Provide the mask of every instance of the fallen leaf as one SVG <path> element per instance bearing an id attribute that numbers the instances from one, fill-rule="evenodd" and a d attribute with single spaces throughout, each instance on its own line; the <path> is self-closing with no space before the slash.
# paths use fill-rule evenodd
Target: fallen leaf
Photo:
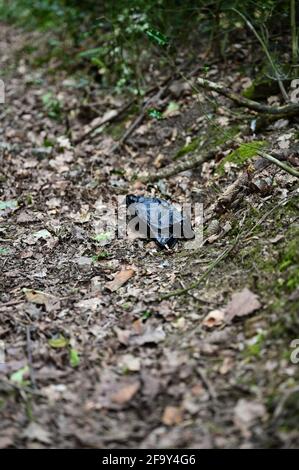
<path id="1" fill-rule="evenodd" d="M 240 430 L 243 436 L 247 438 L 251 436 L 250 428 L 254 425 L 258 418 L 264 417 L 266 413 L 266 410 L 264 405 L 255 401 L 250 401 L 243 399 L 239 399 L 235 407 L 234 412 L 234 420 L 235 424 Z"/>
<path id="2" fill-rule="evenodd" d="M 223 309 L 217 309 L 208 313 L 208 315 L 204 318 L 203 322 L 203 326 L 205 326 L 209 328 L 212 328 L 219 325 L 223 324 L 225 316 L 225 310 Z"/>
<path id="3" fill-rule="evenodd" d="M 101 303 L 101 299 L 97 297 L 92 297 L 94 298 L 84 299 L 80 301 L 75 304 L 75 307 L 79 308 L 85 311 L 95 311 L 100 307 Z"/>
<path id="4" fill-rule="evenodd" d="M 41 291 L 30 289 L 24 288 L 23 291 L 25 294 L 27 301 L 38 305 L 44 305 L 46 309 L 48 312 L 59 308 L 60 303 L 58 299 L 54 296 Z"/>
<path id="5" fill-rule="evenodd" d="M 0 211 L 3 211 L 7 209 L 16 209 L 18 206 L 18 201 L 16 200 L 7 200 L 5 201 L 0 201 Z"/>
<path id="6" fill-rule="evenodd" d="M 258 299 L 257 295 L 252 292 L 247 288 L 245 288 L 241 291 L 233 294 L 231 300 L 228 304 L 225 310 L 225 321 L 231 321 L 235 317 L 239 317 L 247 315 L 253 312 L 261 307 L 261 305 Z"/>
<path id="7" fill-rule="evenodd" d="M 284 239 L 284 235 L 280 234 L 279 234 L 274 237 L 270 239 L 269 238 L 269 242 L 273 243 L 271 244 L 275 244 L 277 243 L 283 239 Z"/>
<path id="8" fill-rule="evenodd" d="M 37 240 L 43 238 L 41 239 L 46 239 L 50 237 L 51 237 L 51 233 L 47 230 L 45 229 L 43 229 L 37 232 L 33 233 L 33 237 L 37 239 Z"/>
<path id="9" fill-rule="evenodd" d="M 0 449 L 3 449 L 8 447 L 12 445 L 13 445 L 13 441 L 12 437 L 4 436 L 2 437 L 0 437 Z"/>
<path id="10" fill-rule="evenodd" d="M 126 403 L 132 399 L 139 389 L 140 387 L 140 381 L 139 383 L 138 381 L 131 384 L 126 385 L 120 388 L 117 392 L 112 395 L 112 401 L 118 404 L 122 404 Z"/>
<path id="11" fill-rule="evenodd" d="M 224 375 L 228 373 L 233 367 L 234 365 L 234 361 L 232 357 L 225 357 L 222 364 L 219 369 L 220 374 Z"/>
<path id="12" fill-rule="evenodd" d="M 166 406 L 162 418 L 162 423 L 168 426 L 170 426 L 177 425 L 181 423 L 183 418 L 183 413 L 181 408 L 173 406 Z"/>
<path id="13" fill-rule="evenodd" d="M 173 101 L 171 101 L 168 105 L 166 110 L 163 112 L 163 116 L 164 118 L 169 117 L 175 116 L 179 114 L 179 109 L 180 107 L 178 103 Z"/>
<path id="14" fill-rule="evenodd" d="M 129 341 L 129 339 L 132 333 L 130 330 L 124 330 L 117 327 L 115 327 L 115 331 L 119 342 L 124 345 L 127 345 Z"/>
<path id="15" fill-rule="evenodd" d="M 162 326 L 157 327 L 159 328 L 153 329 L 151 327 L 147 327 L 145 331 L 142 335 L 132 337 L 130 343 L 138 345 L 142 345 L 151 343 L 155 343 L 156 344 L 164 340 L 166 336 Z"/>
<path id="16" fill-rule="evenodd" d="M 50 444 L 51 442 L 51 437 L 50 433 L 43 428 L 38 424 L 33 422 L 31 422 L 27 428 L 23 432 L 22 436 L 28 439 L 29 440 L 33 440 L 38 441 L 45 444 Z"/>
<path id="17" fill-rule="evenodd" d="M 130 354 L 126 354 L 120 358 L 120 364 L 119 362 L 120 367 L 126 371 L 128 371 L 135 372 L 140 370 L 140 358 L 134 356 Z"/>
<path id="18" fill-rule="evenodd" d="M 106 283 L 105 286 L 109 291 L 113 292 L 117 290 L 121 287 L 135 274 L 135 270 L 131 268 L 127 268 L 122 270 L 117 273 L 112 281 Z"/>

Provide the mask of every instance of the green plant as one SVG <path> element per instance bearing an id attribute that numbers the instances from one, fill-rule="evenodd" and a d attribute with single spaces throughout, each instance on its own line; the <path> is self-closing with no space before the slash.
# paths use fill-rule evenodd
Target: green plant
<path id="1" fill-rule="evenodd" d="M 42 99 L 43 105 L 49 117 L 56 120 L 60 120 L 61 119 L 62 111 L 62 103 L 50 92 L 42 96 Z"/>

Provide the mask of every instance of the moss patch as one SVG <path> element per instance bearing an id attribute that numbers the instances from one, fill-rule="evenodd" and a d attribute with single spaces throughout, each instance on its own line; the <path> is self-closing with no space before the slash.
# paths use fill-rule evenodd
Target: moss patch
<path id="1" fill-rule="evenodd" d="M 198 137 L 199 138 L 194 138 L 189 144 L 185 145 L 178 150 L 174 157 L 174 161 L 175 160 L 182 157 L 183 156 L 196 150 L 198 147 L 202 139 Z"/>
<path id="2" fill-rule="evenodd" d="M 224 174 L 224 167 L 227 162 L 236 164 L 237 165 L 241 165 L 245 163 L 249 159 L 256 155 L 257 151 L 267 147 L 267 141 L 253 141 L 255 142 L 245 143 L 240 145 L 240 147 L 224 158 L 220 163 L 216 171 L 220 174 Z"/>
<path id="3" fill-rule="evenodd" d="M 175 160 L 184 156 L 189 153 L 196 151 L 200 144 L 204 141 L 204 146 L 205 150 L 224 144 L 228 141 L 233 138 L 238 134 L 240 130 L 238 126 L 233 126 L 225 130 L 219 128 L 219 126 L 211 125 L 206 134 L 204 140 L 202 136 L 195 137 L 189 144 L 185 145 L 178 150 L 174 157 L 174 161 Z"/>

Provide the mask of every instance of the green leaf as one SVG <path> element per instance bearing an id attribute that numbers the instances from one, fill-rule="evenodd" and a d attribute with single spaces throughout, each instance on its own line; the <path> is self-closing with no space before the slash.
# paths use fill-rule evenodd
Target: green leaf
<path id="1" fill-rule="evenodd" d="M 80 358 L 77 350 L 71 348 L 69 354 L 70 361 L 70 365 L 75 368 L 76 367 L 78 366 L 80 362 Z"/>
<path id="2" fill-rule="evenodd" d="M 158 31 L 153 29 L 148 29 L 146 32 L 146 34 L 151 41 L 159 45 L 160 46 L 164 46 L 168 44 L 169 42 L 168 38 L 164 35 Z"/>
<path id="3" fill-rule="evenodd" d="M 69 342 L 69 340 L 62 335 L 60 335 L 56 338 L 53 338 L 48 341 L 48 343 L 52 348 L 59 349 L 68 346 Z"/>
<path id="4" fill-rule="evenodd" d="M 109 240 L 111 236 L 111 232 L 103 232 L 103 233 L 95 235 L 93 238 L 93 240 L 95 240 L 97 242 Z"/>
<path id="5" fill-rule="evenodd" d="M 97 47 L 99 48 L 94 48 L 83 51 L 78 54 L 78 57 L 83 58 L 92 58 L 104 52 L 102 47 Z"/>
<path id="6" fill-rule="evenodd" d="M 145 310 L 142 314 L 141 318 L 142 320 L 146 320 L 152 316 L 152 312 L 148 310 Z"/>
<path id="7" fill-rule="evenodd" d="M 24 375 L 28 374 L 29 370 L 28 364 L 22 368 L 11 374 L 10 379 L 11 381 L 16 383 L 21 386 L 28 386 L 30 383 L 30 381 L 26 380 L 24 380 Z"/>
<path id="8" fill-rule="evenodd" d="M 153 108 L 152 108 L 148 110 L 148 115 L 153 118 L 158 120 L 162 119 L 162 113 L 157 110 Z"/>
<path id="9" fill-rule="evenodd" d="M 95 262 L 99 260 L 104 259 L 110 256 L 110 253 L 105 250 L 102 251 L 92 256 L 92 260 Z"/>
<path id="10" fill-rule="evenodd" d="M 171 101 L 168 105 L 166 110 L 163 112 L 163 116 L 164 118 L 169 117 L 177 113 L 179 109 L 179 104 L 177 102 L 173 101 Z"/>

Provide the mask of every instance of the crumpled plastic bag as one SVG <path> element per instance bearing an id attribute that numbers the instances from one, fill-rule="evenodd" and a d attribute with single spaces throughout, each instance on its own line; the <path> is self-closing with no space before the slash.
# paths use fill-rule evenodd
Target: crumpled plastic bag
<path id="1" fill-rule="evenodd" d="M 159 247 L 169 249 L 173 248 L 179 239 L 187 240 L 193 239 L 195 235 L 189 218 L 185 216 L 171 204 L 158 198 L 147 197 L 131 195 L 126 195 L 126 202 L 127 210 L 131 219 L 130 223 L 142 238 L 149 238 L 154 240 Z"/>

